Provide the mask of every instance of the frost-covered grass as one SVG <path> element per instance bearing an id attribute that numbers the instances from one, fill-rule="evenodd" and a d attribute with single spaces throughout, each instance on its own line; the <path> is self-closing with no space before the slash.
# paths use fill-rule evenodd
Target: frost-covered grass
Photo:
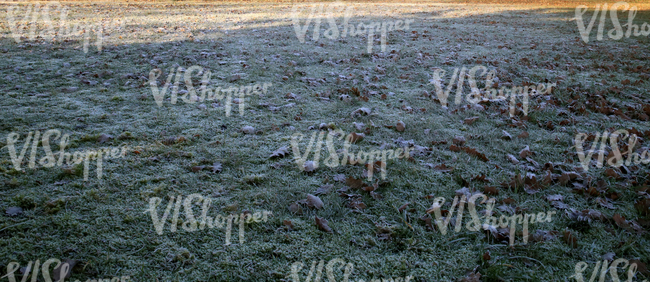
<path id="1" fill-rule="evenodd" d="M 355 264 L 350 280 L 414 276 L 413 281 L 456 281 L 472 271 L 481 272 L 485 281 L 568 281 L 578 261 L 590 262 L 589 272 L 604 253 L 615 252 L 617 257 L 650 261 L 648 234 L 635 235 L 606 221 L 576 224 L 560 210 L 552 222 L 533 225 L 530 230 L 570 230 L 578 239 L 578 248 L 572 248 L 561 239 L 523 245 L 519 234 L 513 247 L 481 232 L 442 233 L 428 229 L 422 218 L 436 196 L 450 199 L 464 186 L 476 191 L 510 182 L 515 174 L 535 173 L 541 180 L 546 173 L 526 170 L 530 163 L 514 165 L 505 157 L 529 146 L 537 163 L 565 163 L 561 170 L 572 171 L 580 166 L 572 144 L 576 133 L 635 128 L 648 131 L 648 122 L 588 111 L 588 115 L 568 110 L 586 103 L 586 96 L 598 93 L 621 108 L 649 103 L 648 73 L 628 71 L 638 66 L 649 69 L 647 36 L 583 42 L 573 19 L 576 3 L 487 4 L 419 1 L 400 3 L 345 2 L 355 8 L 352 24 L 413 19 L 409 30 L 389 32 L 387 54 L 379 54 L 380 38 L 375 35 L 373 54 L 366 53 L 366 36 L 313 40 L 310 26 L 305 43 L 299 43 L 291 19 L 291 3 L 243 2 L 110 2 L 60 2 L 69 9 L 68 23 L 105 23 L 104 40 L 101 53 L 91 44 L 85 54 L 79 38 L 14 42 L 7 17 L 0 17 L 0 96 L 0 210 L 20 206 L 25 212 L 17 216 L 0 215 L 0 276 L 6 274 L 6 265 L 15 260 L 25 267 L 30 260 L 54 258 L 80 260 L 70 280 L 129 276 L 136 281 L 289 281 L 293 262 L 305 263 L 300 277 L 305 277 L 313 261 L 340 259 Z M 375 177 L 382 200 L 354 188 L 346 193 L 360 194 L 366 208 L 359 213 L 347 207 L 347 200 L 336 191 L 347 185 L 334 179 L 337 174 L 361 179 L 364 167 L 347 165 L 330 168 L 321 163 L 329 153 L 323 145 L 320 167 L 311 173 L 301 172 L 291 156 L 270 160 L 271 153 L 284 145 L 291 151 L 290 138 L 295 133 L 305 134 L 300 149 L 302 154 L 312 133 L 324 122 L 344 131 L 361 133 L 352 122 L 363 123 L 370 128 L 363 141 L 353 145 L 355 152 L 397 147 L 399 138 L 430 148 L 430 152 L 388 162 L 386 181 Z M 509 118 L 507 103 L 483 104 L 483 110 L 452 103 L 447 110 L 429 96 L 436 96 L 431 80 L 434 69 L 470 68 L 478 64 L 494 69 L 503 85 L 558 83 L 551 96 L 532 99 L 527 121 Z M 12 132 L 20 134 L 19 150 L 30 131 L 56 129 L 71 136 L 70 151 L 127 146 L 132 149 L 125 157 L 104 161 L 102 180 L 95 177 L 93 164 L 88 182 L 77 172 L 81 166 L 14 170 L 5 139 Z M 166 80 L 169 69 L 197 65 L 213 73 L 212 85 L 229 87 L 272 82 L 267 94 L 247 97 L 243 116 L 236 105 L 227 117 L 223 105 L 213 108 L 212 102 L 155 104 L 148 75 L 155 67 L 163 70 L 158 86 Z M 225 247 L 225 227 L 186 232 L 180 225 L 174 234 L 167 224 L 162 235 L 156 234 L 150 214 L 145 213 L 151 197 L 163 198 L 158 210 L 160 218 L 171 196 L 195 194 L 213 198 L 209 216 L 271 211 L 268 221 L 246 225 L 244 244 L 237 241 L 238 226 L 233 226 L 233 244 Z M 555 183 L 535 194 L 501 188 L 497 201 L 509 198 L 528 213 L 554 210 L 545 196 L 562 193 L 571 209 L 597 209 L 610 218 L 616 212 L 631 220 L 642 218 L 633 206 L 638 197 L 634 189 L 649 178 L 647 164 L 625 181 L 604 177 L 602 168 L 591 167 L 588 174 L 594 182 L 603 178 L 620 197 L 611 211 L 597 204 L 594 197 L 572 193 L 571 188 Z M 288 207 L 327 183 L 335 185 L 328 194 L 319 196 L 326 206 L 321 211 L 302 207 L 303 215 L 293 214 Z M 453 138 L 462 135 L 467 139 L 466 145 L 486 155 L 489 161 L 449 149 Z M 325 218 L 335 233 L 326 233 L 315 227 L 314 216 Z M 362 106 L 373 109 L 369 116 L 351 117 L 351 113 Z M 220 161 L 223 171 L 191 170 L 197 166 L 209 166 Z M 370 98 L 363 102 L 348 91 L 354 86 Z M 453 172 L 439 172 L 429 166 L 443 163 L 454 168 Z M 640 11 L 636 23 L 650 22 L 649 13 Z M 100 145 L 96 140 L 101 133 L 116 137 Z M 243 126 L 254 126 L 256 134 L 243 134 Z M 401 120 L 407 129 L 400 133 L 393 128 Z M 472 179 L 480 174 L 489 178 L 489 183 Z M 343 13 L 334 13 L 337 24 L 342 25 Z M 503 129 L 514 137 L 509 141 L 502 139 Z M 473 116 L 480 117 L 471 125 L 462 122 Z M 55 154 L 58 150 L 58 140 L 49 142 Z M 328 27 L 326 18 L 322 18 L 321 35 Z M 341 94 L 351 95 L 351 102 L 339 100 Z M 12 2 L 0 4 L 0 10 L 5 12 Z M 200 204 L 196 204 L 193 215 L 200 217 Z M 554 106 L 546 99 L 552 97 L 561 104 Z M 284 220 L 292 221 L 292 231 L 285 227 Z M 22 163 L 28 168 L 30 149 Z M 335 141 L 336 149 L 343 149 L 343 141 Z M 526 130 L 529 138 L 515 137 Z M 481 261 L 487 250 L 492 259 Z M 39 145 L 38 159 L 46 155 Z M 621 84 L 626 79 L 640 84 Z M 341 282 L 343 269 L 335 275 Z M 229 81 L 237 73 L 242 79 Z M 40 20 L 36 31 L 45 28 Z M 381 233 L 392 234 L 386 241 Z M 633 4 L 643 8 L 642 0 Z"/>

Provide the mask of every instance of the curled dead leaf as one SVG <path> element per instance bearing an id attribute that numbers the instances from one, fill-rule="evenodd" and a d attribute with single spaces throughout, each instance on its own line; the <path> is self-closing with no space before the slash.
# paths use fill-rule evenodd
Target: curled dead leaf
<path id="1" fill-rule="evenodd" d="M 270 158 L 280 158 L 284 157 L 288 154 L 289 154 L 288 148 L 285 146 L 284 146 L 280 148 L 272 152 L 272 153 L 270 156 Z"/>
<path id="2" fill-rule="evenodd" d="M 497 187 L 491 186 L 485 186 L 484 189 L 484 193 L 488 195 L 498 195 L 499 193 L 499 191 Z"/>
<path id="3" fill-rule="evenodd" d="M 362 141 L 365 136 L 365 134 L 364 133 L 360 133 L 358 134 L 354 132 L 353 132 L 349 135 L 350 141 L 350 143 L 356 143 Z"/>
<path id="4" fill-rule="evenodd" d="M 405 123 L 400 120 L 400 121 L 397 122 L 396 126 L 396 130 L 400 132 L 403 132 L 405 129 Z"/>
<path id="5" fill-rule="evenodd" d="M 519 152 L 519 154 L 520 158 L 525 159 L 529 156 L 533 155 L 533 153 L 530 149 L 529 146 L 527 146 Z"/>
<path id="6" fill-rule="evenodd" d="M 292 203 L 289 207 L 289 209 L 292 213 L 300 215 L 304 214 L 303 213 L 302 209 L 299 204 L 295 203 Z"/>
<path id="7" fill-rule="evenodd" d="M 464 136 L 457 136 L 452 139 L 453 144 L 454 144 L 458 146 L 463 146 L 466 142 L 466 140 Z"/>
<path id="8" fill-rule="evenodd" d="M 312 208 L 318 209 L 322 209 L 324 204 L 320 198 L 311 194 L 308 194 L 307 197 L 307 205 Z"/>
<path id="9" fill-rule="evenodd" d="M 349 176 L 346 180 L 346 186 L 347 184 L 350 188 L 361 189 L 364 185 L 363 181 L 361 179 L 357 179 L 350 177 Z"/>
<path id="10" fill-rule="evenodd" d="M 327 220 L 323 218 L 319 218 L 318 216 L 315 216 L 315 222 L 318 228 L 323 231 L 326 232 L 331 233 L 333 232 L 331 228 L 328 226 L 328 222 Z"/>
<path id="11" fill-rule="evenodd" d="M 283 225 L 285 225 L 289 230 L 293 230 L 294 229 L 294 225 L 293 225 L 292 221 L 288 220 L 283 220 Z"/>

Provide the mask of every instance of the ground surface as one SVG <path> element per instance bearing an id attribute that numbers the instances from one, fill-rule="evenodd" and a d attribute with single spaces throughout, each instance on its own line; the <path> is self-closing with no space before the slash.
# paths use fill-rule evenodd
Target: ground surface
<path id="1" fill-rule="evenodd" d="M 6 274 L 7 264 L 55 258 L 76 261 L 70 281 L 127 276 L 136 281 L 291 281 L 291 264 L 302 261 L 301 282 L 314 261 L 338 259 L 354 264 L 349 281 L 413 276 L 412 281 L 456 281 L 480 272 L 482 281 L 572 281 L 576 263 L 587 262 L 586 281 L 595 265 L 607 253 L 642 264 L 650 261 L 647 202 L 648 164 L 629 165 L 623 170 L 607 166 L 582 171 L 574 143 L 575 134 L 637 129 L 648 141 L 650 101 L 650 38 L 641 36 L 596 41 L 597 21 L 588 44 L 581 40 L 574 16 L 580 2 L 595 8 L 596 2 L 542 1 L 513 4 L 433 2 L 379 3 L 347 2 L 340 7 L 355 6 L 352 24 L 413 19 L 408 30 L 389 32 L 386 53 L 381 53 L 378 36 L 369 55 L 365 36 L 313 40 L 313 23 L 301 44 L 292 25 L 292 3 L 129 2 L 60 2 L 69 9 L 68 24 L 102 23 L 105 27 L 102 50 L 98 53 L 93 36 L 85 54 L 81 32 L 67 37 L 28 39 L 29 24 L 20 43 L 15 42 L 9 25 L 31 21 L 37 32 L 44 30 L 43 20 L 22 20 L 27 3 L 1 3 L 0 90 L 0 210 L 8 212 L 0 216 L 0 273 Z M 449 201 L 466 186 L 468 193 L 490 191 L 497 200 L 496 215 L 557 211 L 552 221 L 530 225 L 530 232 L 538 236 L 523 245 L 520 225 L 511 247 L 505 233 L 462 230 L 442 234 L 426 212 L 438 196 Z M 454 68 L 480 65 L 496 70 L 500 83 L 509 87 L 555 82 L 553 92 L 531 98 L 527 117 L 519 110 L 511 118 L 506 102 L 453 103 L 444 108 L 437 100 L 432 78 L 436 68 L 447 70 L 447 81 Z M 312 172 L 302 172 L 295 163 L 290 140 L 293 133 L 302 133 L 301 154 L 322 122 L 348 134 L 365 132 L 365 138 L 352 146 L 354 152 L 412 146 L 412 158 L 388 160 L 386 180 L 376 173 L 371 182 L 364 178 L 362 165 L 324 166 L 328 150 L 323 144 L 320 166 Z M 223 100 L 156 105 L 148 74 L 158 67 L 164 72 L 156 82 L 161 89 L 171 67 L 188 68 L 195 64 L 213 72 L 212 85 L 229 87 L 271 83 L 266 94 L 247 96 L 242 115 L 237 104 L 226 117 Z M 28 168 L 31 147 L 22 162 L 23 172 L 15 171 L 6 139 L 12 132 L 20 135 L 16 148 L 19 154 L 29 132 L 51 129 L 70 135 L 69 152 L 128 146 L 127 156 L 103 161 L 103 177 L 98 180 L 96 162 L 91 160 L 88 180 L 84 182 L 83 165 Z M 171 214 L 160 236 L 147 209 L 152 196 L 163 198 L 156 212 L 161 217 L 170 197 L 195 193 L 212 198 L 209 216 L 269 211 L 268 220 L 245 225 L 245 243 L 239 243 L 237 223 L 232 229 L 232 244 L 225 246 L 226 228 L 185 231 L 179 223 L 177 232 L 170 232 Z M 288 208 L 326 184 L 333 187 L 319 196 L 325 207 L 315 210 L 300 202 L 301 212 Z M 353 178 L 378 186 L 372 194 L 356 187 Z M 315 217 L 326 219 L 333 232 L 324 232 L 315 223 Z M 456 136 L 464 136 L 466 151 L 451 147 Z M 650 22 L 649 13 L 640 10 L 634 23 Z M 286 145 L 287 156 L 270 158 L 272 152 Z M 7 9 L 23 11 L 18 20 L 11 21 Z M 363 107 L 372 109 L 369 115 L 355 116 L 351 113 Z M 534 154 L 527 159 L 519 154 L 527 145 Z M 342 26 L 343 8 L 331 15 Z M 638 1 L 629 3 L 645 10 L 649 4 Z M 51 139 L 52 151 L 59 153 L 58 140 Z M 336 281 L 343 281 L 343 269 L 334 272 Z M 563 201 L 548 201 L 550 195 L 562 195 Z M 201 205 L 195 202 L 194 215 L 200 217 Z M 39 145 L 36 162 L 46 154 Z M 253 135 L 241 131 L 246 126 L 254 127 Z M 516 165 L 506 157 L 510 153 L 520 161 Z M 321 34 L 330 26 L 323 17 Z M 646 270 L 633 281 L 649 278 Z M 335 141 L 335 149 L 343 149 L 343 141 Z M 406 130 L 395 130 L 400 120 Z M 518 183 L 517 175 L 530 177 Z M 216 161 L 222 168 L 211 170 Z M 612 28 L 608 19 L 604 32 Z M 442 163 L 454 170 L 439 168 Z"/>

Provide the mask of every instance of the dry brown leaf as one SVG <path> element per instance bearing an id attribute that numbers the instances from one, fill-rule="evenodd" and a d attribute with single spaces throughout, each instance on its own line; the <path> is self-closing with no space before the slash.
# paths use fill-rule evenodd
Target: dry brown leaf
<path id="1" fill-rule="evenodd" d="M 352 188 L 359 189 L 361 189 L 362 188 L 364 184 L 362 180 L 361 179 L 357 179 L 350 177 L 349 176 L 346 180 L 346 185 L 347 185 Z"/>
<path id="2" fill-rule="evenodd" d="M 318 228 L 323 231 L 326 232 L 331 233 L 333 232 L 331 228 L 328 226 L 328 222 L 327 220 L 323 218 L 319 218 L 318 216 L 315 216 L 315 222 Z"/>
<path id="3" fill-rule="evenodd" d="M 354 132 L 353 131 L 350 135 L 350 142 L 354 144 L 355 143 L 362 141 L 365 136 L 365 134 L 364 133 L 360 133 L 358 134 Z"/>
<path id="4" fill-rule="evenodd" d="M 284 146 L 280 148 L 272 152 L 272 153 L 270 156 L 270 158 L 280 158 L 284 157 L 288 154 L 289 154 L 288 148 L 285 146 Z"/>
<path id="5" fill-rule="evenodd" d="M 479 119 L 479 117 L 477 116 L 473 117 L 472 117 L 465 119 L 463 123 L 468 125 L 472 125 L 473 123 Z"/>
<path id="6" fill-rule="evenodd" d="M 469 154 L 478 158 L 486 162 L 490 160 L 483 154 L 479 152 L 475 149 L 467 147 L 462 147 L 462 150 Z"/>
<path id="7" fill-rule="evenodd" d="M 434 169 L 443 172 L 450 172 L 454 170 L 454 167 L 449 167 L 444 164 L 441 164 L 436 166 L 435 165 Z"/>
<path id="8" fill-rule="evenodd" d="M 400 132 L 403 132 L 405 129 L 405 123 L 400 120 L 396 125 L 396 130 Z"/>
<path id="9" fill-rule="evenodd" d="M 202 170 L 206 167 L 204 166 L 195 166 L 191 168 L 193 172 L 197 172 Z"/>
<path id="10" fill-rule="evenodd" d="M 453 144 L 454 144 L 458 146 L 463 146 L 466 142 L 466 140 L 464 136 L 457 136 L 452 139 Z"/>
<path id="11" fill-rule="evenodd" d="M 578 244 L 577 243 L 577 238 L 569 231 L 565 231 L 563 235 L 563 241 L 570 246 L 574 248 L 577 248 Z"/>
<path id="12" fill-rule="evenodd" d="M 379 194 L 373 191 L 371 191 L 370 194 L 373 199 L 378 200 L 382 199 L 383 197 Z"/>
<path id="13" fill-rule="evenodd" d="M 611 177 L 616 179 L 620 179 L 621 177 L 621 176 L 615 169 L 609 168 L 605 170 L 604 174 L 609 177 Z"/>
<path id="14" fill-rule="evenodd" d="M 484 189 L 484 193 L 488 195 L 498 195 L 499 193 L 499 191 L 497 187 L 491 186 L 485 186 Z"/>
<path id="15" fill-rule="evenodd" d="M 650 199 L 646 198 L 644 199 L 636 201 L 634 205 L 637 210 L 641 215 L 646 216 L 650 215 Z"/>
<path id="16" fill-rule="evenodd" d="M 292 203 L 289 207 L 289 209 L 292 213 L 300 215 L 304 214 L 303 213 L 302 208 L 296 203 Z"/>
<path id="17" fill-rule="evenodd" d="M 398 212 L 400 212 L 400 213 L 407 208 L 407 206 L 411 203 L 405 203 L 405 204 L 401 206 L 398 208 Z"/>
<path id="18" fill-rule="evenodd" d="M 427 230 L 432 231 L 434 230 L 434 228 L 432 224 L 432 220 L 430 216 L 426 215 L 425 215 L 421 217 L 420 216 L 420 220 L 424 221 L 427 228 Z"/>
<path id="19" fill-rule="evenodd" d="M 483 261 L 489 261 L 491 258 L 489 250 L 485 252 L 482 257 L 483 259 Z"/>
<path id="20" fill-rule="evenodd" d="M 506 198 L 502 200 L 501 199 L 501 203 L 503 203 L 509 205 L 516 203 L 516 201 L 514 199 L 510 198 Z"/>
<path id="21" fill-rule="evenodd" d="M 612 218 L 618 227 L 629 231 L 633 231 L 630 225 L 626 219 L 619 214 L 617 213 L 612 216 Z"/>
<path id="22" fill-rule="evenodd" d="M 596 202 L 600 205 L 609 209 L 616 209 L 613 204 L 609 202 L 607 198 L 602 198 L 598 197 L 596 200 Z"/>
<path id="23" fill-rule="evenodd" d="M 366 208 L 367 207 L 364 203 L 359 200 L 352 200 L 347 203 L 348 208 L 362 210 Z"/>
<path id="24" fill-rule="evenodd" d="M 526 131 L 523 132 L 516 137 L 520 138 L 527 138 L 529 137 L 529 133 Z"/>
<path id="25" fill-rule="evenodd" d="M 369 186 L 365 186 L 359 189 L 365 190 L 363 191 L 370 192 L 375 191 L 377 187 L 376 184 L 375 185 Z"/>
<path id="26" fill-rule="evenodd" d="M 318 197 L 311 194 L 308 194 L 307 197 L 307 205 L 312 208 L 318 209 L 322 209 L 323 208 L 323 204 L 322 200 Z"/>
<path id="27" fill-rule="evenodd" d="M 636 259 L 629 260 L 629 262 L 630 265 L 635 264 L 637 265 L 637 271 L 644 274 L 645 276 L 650 275 L 650 271 L 647 268 L 646 264 Z"/>
<path id="28" fill-rule="evenodd" d="M 288 220 L 283 220 L 283 225 L 285 225 L 289 230 L 293 230 L 294 229 L 294 225 L 293 225 L 292 221 Z"/>
<path id="29" fill-rule="evenodd" d="M 529 146 L 527 146 L 519 152 L 519 154 L 520 158 L 524 159 L 533 154 L 534 153 L 530 150 Z"/>

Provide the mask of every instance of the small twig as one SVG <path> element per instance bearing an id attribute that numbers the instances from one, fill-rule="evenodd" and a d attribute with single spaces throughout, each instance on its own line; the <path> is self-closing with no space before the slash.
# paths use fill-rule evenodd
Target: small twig
<path id="1" fill-rule="evenodd" d="M 21 222 L 17 224 L 6 227 L 2 229 L 0 229 L 0 232 L 5 230 L 11 227 L 14 227 L 28 222 L 29 221 L 31 220 L 27 220 L 22 222 Z"/>

